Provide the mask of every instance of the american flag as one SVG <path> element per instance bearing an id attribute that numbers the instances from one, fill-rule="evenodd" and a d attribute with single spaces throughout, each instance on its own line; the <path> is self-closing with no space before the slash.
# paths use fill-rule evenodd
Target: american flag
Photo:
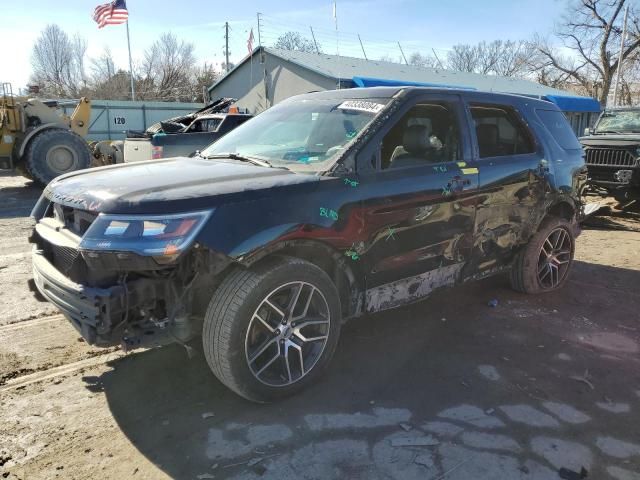
<path id="1" fill-rule="evenodd" d="M 253 29 L 251 28 L 249 37 L 247 42 L 247 46 L 249 55 L 251 55 L 253 51 L 253 46 L 254 40 Z"/>
<path id="2" fill-rule="evenodd" d="M 114 1 L 99 5 L 94 10 L 93 17 L 94 21 L 98 24 L 98 28 L 102 28 L 107 25 L 115 25 L 127 22 L 128 18 L 128 12 L 125 0 L 112 0 Z"/>

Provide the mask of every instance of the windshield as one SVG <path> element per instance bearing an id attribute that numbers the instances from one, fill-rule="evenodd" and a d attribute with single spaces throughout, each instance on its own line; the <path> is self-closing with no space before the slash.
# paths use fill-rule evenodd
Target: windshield
<path id="1" fill-rule="evenodd" d="M 201 155 L 207 157 L 228 154 L 234 154 L 266 161 L 273 166 L 315 172 L 325 170 L 346 147 L 373 119 L 391 99 L 369 98 L 365 100 L 323 99 L 292 100 L 275 106 L 242 125 L 205 149 Z"/>
<path id="2" fill-rule="evenodd" d="M 605 133 L 610 132 L 621 133 L 625 132 L 629 133 L 636 132 L 640 132 L 640 110 L 619 110 L 617 111 L 607 111 L 603 113 L 595 129 L 595 133 Z"/>

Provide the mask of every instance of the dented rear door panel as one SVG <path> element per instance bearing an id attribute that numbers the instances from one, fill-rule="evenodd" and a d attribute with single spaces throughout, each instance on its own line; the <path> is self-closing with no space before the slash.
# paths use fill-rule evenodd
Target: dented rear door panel
<path id="1" fill-rule="evenodd" d="M 478 169 L 477 209 L 475 219 L 471 257 L 467 272 L 467 277 L 483 277 L 497 272 L 509 267 L 515 250 L 527 241 L 534 232 L 545 213 L 545 194 L 548 190 L 549 163 L 543 145 L 529 124 L 529 110 L 524 99 L 522 104 L 496 101 L 487 102 L 487 98 L 468 94 L 465 97 L 469 109 L 469 103 L 480 103 L 515 109 L 519 118 L 531 133 L 535 151 L 530 153 L 480 158 L 475 126 L 468 109 L 473 142 L 474 159 L 473 163 Z"/>

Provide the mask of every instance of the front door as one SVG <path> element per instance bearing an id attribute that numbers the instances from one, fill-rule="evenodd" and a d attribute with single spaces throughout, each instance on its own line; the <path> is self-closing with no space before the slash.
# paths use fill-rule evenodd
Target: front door
<path id="1" fill-rule="evenodd" d="M 381 310 L 405 304 L 427 295 L 436 288 L 455 283 L 460 276 L 471 249 L 471 239 L 475 210 L 474 194 L 478 183 L 477 168 L 469 163 L 471 154 L 468 129 L 458 95 L 434 94 L 409 103 L 399 110 L 387 128 L 383 129 L 359 155 L 358 166 L 366 240 L 360 245 L 354 245 L 353 250 L 359 252 L 366 279 L 367 291 L 364 308 L 369 312 Z"/>

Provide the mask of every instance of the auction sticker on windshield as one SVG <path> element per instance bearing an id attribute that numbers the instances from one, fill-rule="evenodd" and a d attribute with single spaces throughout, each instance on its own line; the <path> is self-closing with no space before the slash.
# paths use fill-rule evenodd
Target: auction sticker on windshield
<path id="1" fill-rule="evenodd" d="M 384 108 L 384 104 L 377 103 L 368 101 L 352 100 L 348 100 L 339 105 L 337 108 L 343 110 L 348 110 L 363 111 L 371 113 L 377 113 Z"/>

